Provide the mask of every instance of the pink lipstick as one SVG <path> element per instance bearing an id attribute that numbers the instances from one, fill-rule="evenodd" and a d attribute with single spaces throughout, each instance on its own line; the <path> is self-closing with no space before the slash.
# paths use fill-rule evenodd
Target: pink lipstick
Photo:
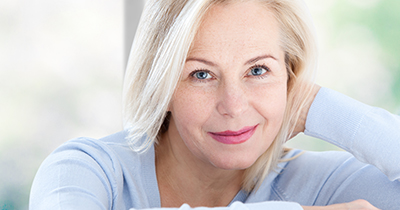
<path id="1" fill-rule="evenodd" d="M 239 144 L 244 142 L 248 140 L 254 133 L 255 132 L 258 125 L 254 125 L 256 126 L 249 126 L 245 127 L 238 131 L 234 131 L 226 130 L 228 131 L 219 132 L 213 133 L 215 132 L 209 132 L 209 134 L 212 138 L 221 143 L 228 144 Z"/>

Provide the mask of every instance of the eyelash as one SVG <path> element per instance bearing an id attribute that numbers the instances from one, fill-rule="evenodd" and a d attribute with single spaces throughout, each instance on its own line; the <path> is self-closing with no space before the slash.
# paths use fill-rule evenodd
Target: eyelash
<path id="1" fill-rule="evenodd" d="M 190 73 L 190 77 L 197 82 L 199 82 L 203 83 L 207 82 L 207 80 L 197 79 L 195 76 L 196 73 L 201 72 L 205 72 L 209 74 L 213 77 L 212 73 L 210 73 L 212 72 L 206 69 L 197 69 Z"/>
<path id="2" fill-rule="evenodd" d="M 267 73 L 265 73 L 261 75 L 255 76 L 257 79 L 263 79 L 268 75 L 266 74 L 272 71 L 264 64 L 260 65 L 257 64 L 252 66 L 249 68 L 249 72 L 250 71 L 254 68 L 262 68 L 267 71 L 265 72 Z"/>
<path id="3" fill-rule="evenodd" d="M 196 73 L 201 72 L 205 72 L 209 74 L 213 77 L 212 72 L 206 69 L 197 69 L 190 73 L 190 77 L 195 80 L 195 81 L 204 83 L 208 81 L 207 80 L 197 79 L 195 76 Z M 248 71 L 251 71 L 251 69 L 256 68 L 262 68 L 266 70 L 266 73 L 262 74 L 263 75 L 253 76 L 256 77 L 258 79 L 263 79 L 268 75 L 265 75 L 269 72 L 271 72 L 271 70 L 265 65 L 264 64 L 260 65 L 257 64 L 250 67 Z"/>

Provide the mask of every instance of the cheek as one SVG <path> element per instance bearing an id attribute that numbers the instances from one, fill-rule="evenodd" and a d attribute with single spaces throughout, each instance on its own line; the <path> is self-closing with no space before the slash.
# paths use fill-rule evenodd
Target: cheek
<path id="1" fill-rule="evenodd" d="M 253 95 L 253 99 L 255 106 L 254 106 L 258 113 L 264 117 L 269 122 L 268 125 L 273 127 L 280 128 L 282 122 L 286 107 L 287 101 L 287 87 L 286 83 L 282 82 L 282 83 L 272 86 L 266 87 L 262 87 L 257 91 L 255 91 Z"/>
<path id="2" fill-rule="evenodd" d="M 177 124 L 192 130 L 194 126 L 199 127 L 208 119 L 212 112 L 212 105 L 215 98 L 214 94 L 210 91 L 200 90 L 191 86 L 183 85 L 178 87 L 170 106 L 171 112 Z"/>

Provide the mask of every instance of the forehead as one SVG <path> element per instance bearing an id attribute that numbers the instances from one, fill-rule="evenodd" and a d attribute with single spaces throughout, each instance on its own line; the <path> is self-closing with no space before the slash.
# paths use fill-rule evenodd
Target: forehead
<path id="1" fill-rule="evenodd" d="M 242 1 L 244 2 L 239 2 L 219 4 L 212 6 L 206 14 L 203 20 L 192 44 L 191 53 L 205 53 L 204 51 L 211 54 L 212 52 L 219 53 L 237 51 L 245 53 L 252 50 L 257 49 L 265 51 L 269 53 L 280 50 L 279 27 L 274 15 L 272 11 L 266 5 L 256 1 Z"/>

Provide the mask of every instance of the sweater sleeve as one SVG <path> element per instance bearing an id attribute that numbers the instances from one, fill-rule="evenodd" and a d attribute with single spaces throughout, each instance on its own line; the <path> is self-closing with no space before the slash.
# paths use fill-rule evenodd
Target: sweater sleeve
<path id="1" fill-rule="evenodd" d="M 94 209 L 102 210 L 111 209 L 116 193 L 112 190 L 115 184 L 116 168 L 119 165 L 113 165 L 106 153 L 101 151 L 105 148 L 98 146 L 88 139 L 84 139 L 77 141 L 73 140 L 66 143 L 57 149 L 50 155 L 46 159 L 42 164 L 35 177 L 31 190 L 29 210 L 39 210 L 49 209 L 53 210 L 60 209 Z"/>
<path id="2" fill-rule="evenodd" d="M 307 118 L 306 125 L 305 134 L 322 139 L 335 145 L 353 154 L 358 160 L 375 166 L 392 180 L 396 180 L 400 179 L 400 166 L 397 162 L 400 158 L 400 117 L 392 114 L 383 109 L 369 106 L 350 98 L 335 91 L 325 88 L 321 88 L 310 108 Z"/>

